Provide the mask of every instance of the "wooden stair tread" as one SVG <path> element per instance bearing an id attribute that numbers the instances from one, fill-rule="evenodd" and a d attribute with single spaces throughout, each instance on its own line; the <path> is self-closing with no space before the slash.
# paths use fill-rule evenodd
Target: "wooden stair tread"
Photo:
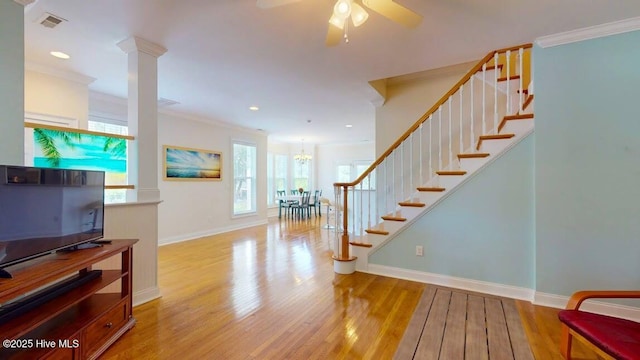
<path id="1" fill-rule="evenodd" d="M 504 126 L 505 126 L 507 121 L 514 120 L 523 120 L 532 119 L 534 118 L 534 114 L 530 113 L 531 114 L 519 114 L 504 116 L 498 127 L 498 131 L 499 133 Z"/>
<path id="2" fill-rule="evenodd" d="M 532 94 L 530 95 L 529 95 L 523 104 L 523 110 L 527 108 L 530 105 L 534 98 L 534 95 Z"/>
<path id="3" fill-rule="evenodd" d="M 387 235 L 389 235 L 389 232 L 385 230 L 371 229 L 365 229 L 365 232 L 369 234 Z"/>
<path id="4" fill-rule="evenodd" d="M 438 175 L 451 176 L 456 176 L 465 175 L 467 172 L 463 170 L 455 170 L 453 171 L 436 171 L 437 176 Z"/>
<path id="5" fill-rule="evenodd" d="M 519 120 L 530 119 L 534 118 L 534 114 L 530 113 L 531 114 L 519 114 L 503 116 L 505 117 L 502 119 L 511 120 Z"/>
<path id="6" fill-rule="evenodd" d="M 511 138 L 515 136 L 515 134 L 511 133 L 507 133 L 509 134 L 502 134 L 484 135 L 480 136 L 480 139 L 483 140 L 492 140 L 507 139 Z"/>
<path id="7" fill-rule="evenodd" d="M 372 244 L 368 243 L 363 243 L 352 241 L 348 243 L 353 246 L 366 247 L 372 247 Z M 387 234 L 388 236 L 388 233 Z"/>
<path id="8" fill-rule="evenodd" d="M 407 220 L 406 218 L 398 216 L 385 215 L 385 216 L 380 217 L 384 220 L 392 221 L 396 221 L 403 222 Z"/>
<path id="9" fill-rule="evenodd" d="M 398 204 L 399 206 L 414 207 L 423 207 L 427 205 L 425 203 L 413 202 L 399 202 Z"/>
<path id="10" fill-rule="evenodd" d="M 520 79 L 520 75 L 513 75 L 508 77 L 505 77 L 507 76 L 498 78 L 498 82 L 501 82 L 509 80 L 515 80 Z"/>
<path id="11" fill-rule="evenodd" d="M 457 155 L 459 159 L 470 158 L 484 158 L 490 156 L 490 154 L 488 153 L 468 153 L 466 154 L 459 154 Z"/>
<path id="12" fill-rule="evenodd" d="M 507 133 L 509 134 L 503 134 L 485 135 L 481 135 L 477 144 L 476 149 L 477 150 L 479 150 L 483 141 L 488 140 L 492 140 L 509 139 L 515 136 L 515 134 L 511 133 Z"/>
<path id="13" fill-rule="evenodd" d="M 446 190 L 445 188 L 439 187 L 418 187 L 417 190 L 421 192 L 442 192 Z"/>

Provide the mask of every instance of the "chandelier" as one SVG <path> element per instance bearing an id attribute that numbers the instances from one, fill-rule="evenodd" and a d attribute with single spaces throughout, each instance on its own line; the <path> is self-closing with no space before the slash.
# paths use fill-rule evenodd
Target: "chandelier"
<path id="1" fill-rule="evenodd" d="M 301 164 L 304 164 L 312 159 L 312 156 L 304 152 L 304 146 L 303 139 L 300 153 L 294 155 L 294 160 Z"/>

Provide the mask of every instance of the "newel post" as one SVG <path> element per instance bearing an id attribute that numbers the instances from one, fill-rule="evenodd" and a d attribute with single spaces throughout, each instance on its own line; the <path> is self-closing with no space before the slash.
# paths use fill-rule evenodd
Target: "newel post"
<path id="1" fill-rule="evenodd" d="M 348 225 L 348 185 L 342 185 L 343 189 L 344 189 L 342 202 L 343 202 L 342 208 L 343 208 L 342 214 L 343 218 L 343 230 L 340 243 L 340 250 L 336 249 L 333 256 L 334 264 L 334 272 L 341 274 L 351 274 L 355 272 L 356 262 L 356 257 L 350 255 Z"/>

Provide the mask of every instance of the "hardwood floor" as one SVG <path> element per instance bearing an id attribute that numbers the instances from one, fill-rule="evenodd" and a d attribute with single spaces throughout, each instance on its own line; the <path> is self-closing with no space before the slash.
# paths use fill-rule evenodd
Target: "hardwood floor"
<path id="1" fill-rule="evenodd" d="M 159 282 L 162 298 L 134 308 L 137 324 L 105 353 L 102 359 L 391 359 L 424 289 L 426 284 L 367 274 L 339 275 L 333 272 L 329 242 L 335 233 L 320 227 L 324 224 L 320 217 L 305 221 L 275 218 L 266 225 L 171 245 L 159 247 Z M 534 306 L 519 300 L 518 307 L 536 359 L 561 359 L 558 350 L 559 324 L 556 315 L 558 310 Z M 577 345 L 574 350 L 577 359 L 597 359 Z"/>

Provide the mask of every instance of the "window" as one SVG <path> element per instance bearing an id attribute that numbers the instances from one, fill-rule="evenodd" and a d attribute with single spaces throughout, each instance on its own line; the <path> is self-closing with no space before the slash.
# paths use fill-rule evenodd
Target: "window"
<path id="1" fill-rule="evenodd" d="M 257 151 L 255 145 L 239 142 L 234 142 L 233 145 L 234 191 L 233 198 L 233 215 L 240 215 L 256 212 L 256 174 L 257 162 L 256 155 Z"/>
<path id="2" fill-rule="evenodd" d="M 370 165 L 372 161 L 355 161 L 352 163 L 338 163 L 336 167 L 337 175 L 337 182 L 346 183 L 351 182 L 357 179 Z M 375 189 L 375 170 L 362 180 L 362 189 L 370 189 L 369 181 L 371 181 L 371 189 Z M 360 189 L 360 184 L 355 187 Z"/>
<path id="3" fill-rule="evenodd" d="M 128 132 L 127 122 L 115 123 L 103 121 L 98 121 L 90 115 L 87 131 L 77 129 L 77 120 L 36 114 L 25 114 L 25 165 L 73 169 L 81 169 L 85 168 L 105 171 L 105 185 L 121 187 L 121 189 L 105 189 L 105 203 L 121 203 L 126 201 L 128 182 L 128 170 L 127 157 L 128 141 L 133 139 L 127 136 Z M 37 125 L 45 125 L 43 128 Z M 113 136 L 104 134 L 115 134 Z"/>
<path id="4" fill-rule="evenodd" d="M 306 190 L 310 191 L 312 185 L 310 180 L 311 176 L 311 162 L 306 160 L 303 164 L 298 161 L 294 161 L 293 171 L 294 175 L 293 189 L 297 189 L 302 188 Z"/>
<path id="5" fill-rule="evenodd" d="M 92 131 L 122 135 L 128 135 L 128 126 L 98 121 L 88 120 L 88 130 Z M 126 161 L 127 166 L 124 170 L 124 172 L 114 173 L 109 172 L 105 174 L 105 181 L 106 185 L 123 185 L 128 184 L 128 161 Z M 126 202 L 127 189 L 105 189 L 105 203 L 122 203 Z M 125 150 L 123 154 L 126 158 L 128 154 Z"/>
<path id="6" fill-rule="evenodd" d="M 287 187 L 287 167 L 288 155 L 268 153 L 267 158 L 267 177 L 268 195 L 267 197 L 268 205 L 276 205 L 275 195 L 277 190 L 284 190 L 288 192 Z"/>

